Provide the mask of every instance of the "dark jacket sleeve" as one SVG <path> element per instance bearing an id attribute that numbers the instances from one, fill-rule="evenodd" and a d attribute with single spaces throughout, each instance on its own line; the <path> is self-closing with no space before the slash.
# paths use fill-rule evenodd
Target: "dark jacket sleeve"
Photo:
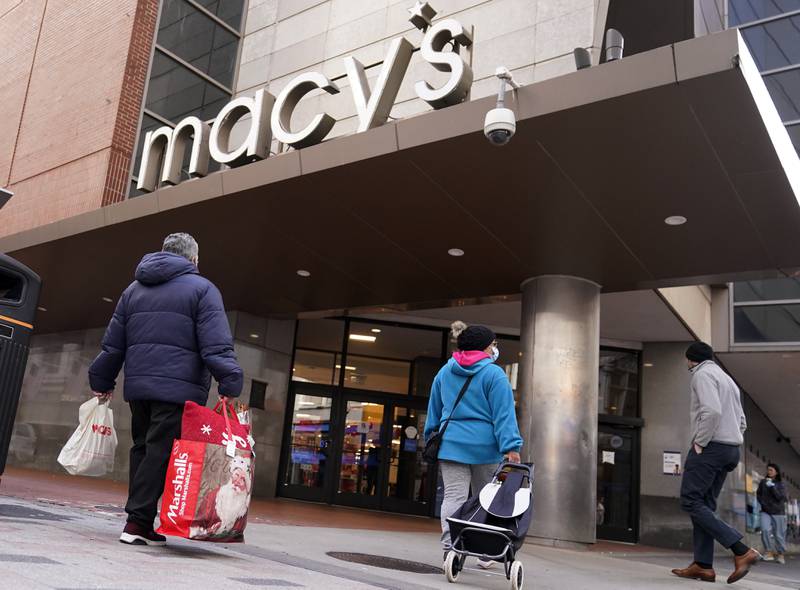
<path id="1" fill-rule="evenodd" d="M 128 291 L 126 290 L 120 298 L 102 341 L 102 349 L 89 368 L 89 381 L 92 392 L 105 393 L 114 390 L 116 383 L 116 379 L 125 361 L 126 345 L 126 328 Z"/>
<path id="2" fill-rule="evenodd" d="M 231 332 L 220 292 L 215 286 L 210 285 L 198 302 L 196 329 L 199 350 L 203 361 L 213 376 L 219 382 L 219 394 L 230 397 L 238 397 L 241 393 L 243 385 L 243 373 L 236 359 Z"/>
<path id="3" fill-rule="evenodd" d="M 765 481 L 763 478 L 758 485 L 757 490 L 756 497 L 763 510 L 764 503 L 765 485 Z"/>

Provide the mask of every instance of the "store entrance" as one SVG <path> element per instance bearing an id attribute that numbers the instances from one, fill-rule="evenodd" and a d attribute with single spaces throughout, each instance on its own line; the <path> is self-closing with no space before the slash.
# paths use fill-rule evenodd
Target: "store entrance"
<path id="1" fill-rule="evenodd" d="M 640 432 L 639 428 L 600 423 L 598 432 L 597 481 L 597 538 L 634 543 L 638 542 L 639 494 L 638 484 L 639 478 L 639 438 Z"/>
<path id="2" fill-rule="evenodd" d="M 293 408 L 286 430 L 289 438 L 286 442 L 279 489 L 280 495 L 299 499 L 430 516 L 435 483 L 429 473 L 436 475 L 422 459 L 423 437 L 427 400 L 294 382 L 290 398 Z"/>

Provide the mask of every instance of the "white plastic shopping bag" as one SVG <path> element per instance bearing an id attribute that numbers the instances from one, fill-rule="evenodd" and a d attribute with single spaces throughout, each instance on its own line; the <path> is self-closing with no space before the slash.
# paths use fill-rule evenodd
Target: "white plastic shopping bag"
<path id="1" fill-rule="evenodd" d="M 79 412 L 79 425 L 62 450 L 58 457 L 58 461 L 71 475 L 103 476 L 113 470 L 115 452 L 118 440 L 113 421 L 113 413 L 109 406 L 109 402 L 102 403 L 95 397 L 80 405 Z"/>

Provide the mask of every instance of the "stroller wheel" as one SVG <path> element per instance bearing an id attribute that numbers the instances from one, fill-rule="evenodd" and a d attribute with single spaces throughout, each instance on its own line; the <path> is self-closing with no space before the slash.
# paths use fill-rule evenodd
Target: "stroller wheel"
<path id="1" fill-rule="evenodd" d="M 512 563 L 510 571 L 511 583 L 511 590 L 522 590 L 524 582 L 524 573 L 523 566 L 521 562 L 517 560 Z"/>
<path id="2" fill-rule="evenodd" d="M 460 559 L 457 553 L 449 551 L 443 565 L 444 572 L 449 582 L 454 583 L 457 581 L 461 567 Z"/>

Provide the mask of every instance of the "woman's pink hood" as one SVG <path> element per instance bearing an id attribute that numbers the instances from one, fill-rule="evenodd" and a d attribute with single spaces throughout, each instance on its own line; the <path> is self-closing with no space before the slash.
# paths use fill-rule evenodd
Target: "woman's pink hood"
<path id="1" fill-rule="evenodd" d="M 480 361 L 487 358 L 492 358 L 483 351 L 455 351 L 452 356 L 460 366 L 465 367 L 471 366 Z"/>

